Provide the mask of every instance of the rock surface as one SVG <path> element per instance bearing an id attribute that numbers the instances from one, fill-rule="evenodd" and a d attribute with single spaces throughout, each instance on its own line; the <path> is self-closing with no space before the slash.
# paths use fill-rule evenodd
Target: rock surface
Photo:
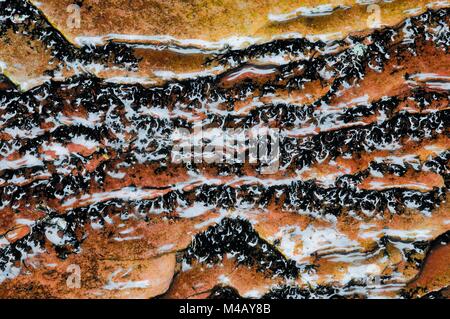
<path id="1" fill-rule="evenodd" d="M 138 0 L 127 6 L 128 0 L 0 1 L 0 220 L 0 298 L 448 298 L 450 279 L 450 205 L 448 201 L 450 181 L 450 55 L 449 7 L 443 2 L 415 1 L 304 1 L 300 8 L 297 1 L 187 1 Z M 252 144 L 233 144 L 225 136 L 258 128 L 276 129 L 279 146 L 276 169 L 267 173 L 267 162 L 249 160 Z M 188 131 L 190 140 L 202 141 L 202 157 L 179 163 L 173 157 L 190 155 L 176 150 L 174 135 L 179 130 Z M 217 163 L 206 160 L 226 154 L 227 147 L 247 156 L 242 163 L 237 156 Z"/>

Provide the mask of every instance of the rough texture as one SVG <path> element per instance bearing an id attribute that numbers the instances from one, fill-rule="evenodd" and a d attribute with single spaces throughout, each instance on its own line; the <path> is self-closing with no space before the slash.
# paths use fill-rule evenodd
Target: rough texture
<path id="1" fill-rule="evenodd" d="M 300 8 L 297 1 L 132 1 L 43 1 L 0 1 L 0 256 L 0 298 L 448 298 L 450 281 L 450 206 L 448 202 L 450 179 L 450 55 L 449 9 L 446 4 L 423 1 L 304 1 Z M 240 162 L 237 157 L 221 164 L 204 161 L 175 162 L 174 132 L 184 128 L 194 140 L 199 138 L 198 128 L 209 129 L 202 137 L 204 157 L 228 142 L 221 139 L 228 129 L 250 130 L 261 126 L 279 130 L 278 168 L 267 175 L 262 160 Z M 79 8 L 80 27 L 67 22 Z M 242 144 L 238 152 L 248 155 L 253 146 Z M 381 14 L 378 26 L 370 24 L 377 9 Z"/>

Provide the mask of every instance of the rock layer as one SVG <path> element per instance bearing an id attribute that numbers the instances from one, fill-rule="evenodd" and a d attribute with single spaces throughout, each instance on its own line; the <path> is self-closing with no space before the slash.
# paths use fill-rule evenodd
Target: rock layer
<path id="1" fill-rule="evenodd" d="M 351 1 L 329 4 L 311 0 L 307 7 L 296 8 L 288 1 L 258 3 L 258 9 L 239 8 L 240 1 L 229 1 L 192 17 L 188 12 L 210 2 L 188 2 L 183 12 L 178 1 L 171 1 L 173 11 L 167 12 L 167 2 L 141 1 L 142 8 L 124 8 L 123 1 L 110 1 L 103 11 L 96 1 L 78 1 L 83 23 L 80 29 L 68 30 L 60 1 L 0 1 L 1 37 L 0 128 L 0 296 L 6 298 L 387 298 L 448 298 L 450 209 L 448 199 L 450 180 L 449 41 L 449 9 L 443 4 L 421 2 L 411 9 L 406 1 L 379 4 L 386 22 L 377 29 L 364 27 L 368 5 Z M 219 163 L 204 160 L 219 146 L 228 145 L 223 138 L 230 129 L 246 131 L 263 127 L 279 130 L 279 169 L 265 175 L 265 162 L 233 159 Z M 173 133 L 182 128 L 194 139 L 203 141 L 203 161 L 174 162 Z M 348 11 L 360 14 L 339 37 L 327 39 L 317 32 L 335 32 Z M 248 39 L 235 46 L 223 40 L 237 34 Z M 244 143 L 238 151 L 248 156 L 252 145 Z M 250 12 L 259 19 L 244 20 L 244 14 Z M 304 34 L 282 35 L 297 28 Z M 108 13 L 114 28 L 103 23 Z M 174 16 L 173 24 L 160 24 Z M 225 23 L 225 13 L 234 18 Z M 199 136 L 198 127 L 208 133 Z"/>

